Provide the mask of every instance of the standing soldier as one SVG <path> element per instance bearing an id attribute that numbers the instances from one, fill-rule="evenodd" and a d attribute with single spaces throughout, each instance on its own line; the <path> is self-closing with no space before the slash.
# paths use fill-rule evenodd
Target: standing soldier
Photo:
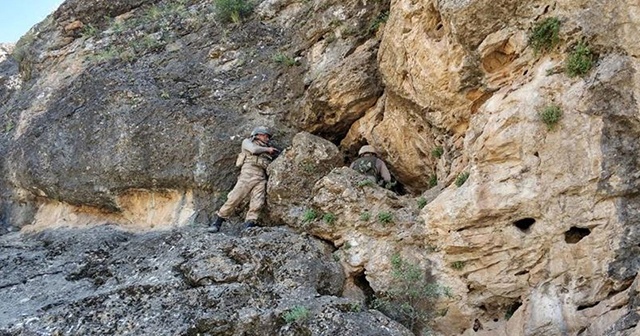
<path id="1" fill-rule="evenodd" d="M 244 228 L 255 227 L 260 211 L 265 203 L 267 175 L 266 169 L 273 159 L 278 150 L 270 145 L 271 132 L 265 127 L 260 126 L 253 129 L 251 137 L 243 140 L 241 151 L 235 165 L 242 168 L 236 184 L 233 189 L 228 195 L 228 199 L 216 213 L 216 220 L 210 224 L 209 232 L 218 232 L 223 222 L 227 220 L 232 214 L 237 206 L 249 195 L 251 195 L 249 206 L 245 219 Z"/>
<path id="2" fill-rule="evenodd" d="M 376 151 L 373 146 L 365 145 L 359 151 L 359 158 L 350 165 L 350 168 L 355 170 L 367 176 L 375 183 L 380 184 L 385 186 L 389 186 L 391 182 L 391 177 L 388 169 L 384 161 L 379 158 Z"/>

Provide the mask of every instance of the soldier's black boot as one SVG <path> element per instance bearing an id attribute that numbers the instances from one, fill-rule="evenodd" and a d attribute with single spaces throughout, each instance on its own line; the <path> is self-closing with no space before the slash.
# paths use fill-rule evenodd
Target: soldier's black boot
<path id="1" fill-rule="evenodd" d="M 256 221 L 251 220 L 247 220 L 243 225 L 243 229 L 246 229 L 257 226 L 258 225 L 254 222 Z"/>
<path id="2" fill-rule="evenodd" d="M 219 232 L 220 229 L 222 224 L 225 220 L 225 219 L 221 217 L 216 215 L 216 217 L 215 221 L 211 223 L 208 229 L 209 232 Z"/>

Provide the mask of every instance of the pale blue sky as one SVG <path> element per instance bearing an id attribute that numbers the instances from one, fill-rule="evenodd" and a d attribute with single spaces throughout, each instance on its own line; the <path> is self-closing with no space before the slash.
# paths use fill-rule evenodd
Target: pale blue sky
<path id="1" fill-rule="evenodd" d="M 55 10 L 64 0 L 0 0 L 0 43 L 7 42 L 15 42 L 31 28 L 32 26 L 41 21 L 49 14 Z"/>

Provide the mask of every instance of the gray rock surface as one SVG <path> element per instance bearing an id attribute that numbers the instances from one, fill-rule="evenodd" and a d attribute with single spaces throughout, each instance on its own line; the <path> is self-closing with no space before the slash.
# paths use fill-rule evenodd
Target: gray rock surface
<path id="1" fill-rule="evenodd" d="M 198 334 L 219 335 L 411 335 L 405 328 L 375 310 L 368 310 L 361 302 L 340 297 L 345 277 L 339 264 L 331 259 L 331 246 L 314 238 L 298 235 L 285 228 L 259 228 L 246 231 L 240 236 L 208 233 L 201 228 L 193 227 L 176 230 L 141 234 L 124 233 L 108 225 L 85 230 L 49 230 L 35 235 L 7 234 L 0 238 L 0 265 L 4 273 L 0 283 L 0 335 L 194 335 Z M 290 313 L 295 309 L 302 312 L 297 315 Z"/>

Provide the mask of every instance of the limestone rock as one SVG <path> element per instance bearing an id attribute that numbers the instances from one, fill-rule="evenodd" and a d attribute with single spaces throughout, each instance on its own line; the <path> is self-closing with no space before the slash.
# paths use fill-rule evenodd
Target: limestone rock
<path id="1" fill-rule="evenodd" d="M 342 156 L 335 145 L 326 140 L 306 132 L 302 132 L 295 135 L 292 141 L 291 147 L 287 148 L 268 168 L 269 179 L 267 189 L 269 212 L 272 218 L 278 222 L 291 222 L 301 215 L 306 204 L 312 196 L 311 191 L 315 182 L 324 176 L 333 168 L 343 165 Z"/>

